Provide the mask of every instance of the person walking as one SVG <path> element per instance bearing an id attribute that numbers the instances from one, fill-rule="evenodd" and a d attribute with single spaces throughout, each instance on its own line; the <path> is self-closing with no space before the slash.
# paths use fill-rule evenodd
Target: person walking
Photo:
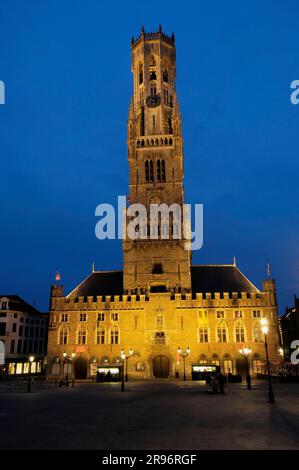
<path id="1" fill-rule="evenodd" d="M 217 376 L 218 385 L 219 389 L 219 391 L 221 394 L 225 394 L 225 376 L 221 373 L 223 372 L 219 372 Z"/>

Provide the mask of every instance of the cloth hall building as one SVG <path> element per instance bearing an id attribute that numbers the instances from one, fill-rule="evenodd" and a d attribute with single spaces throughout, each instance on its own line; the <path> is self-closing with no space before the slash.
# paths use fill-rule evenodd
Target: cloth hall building
<path id="1" fill-rule="evenodd" d="M 268 343 L 270 361 L 275 363 L 279 358 L 280 339 L 278 321 L 275 281 L 269 278 L 263 281 L 261 290 L 251 283 L 234 263 L 226 265 L 191 265 L 191 251 L 185 248 L 185 241 L 177 239 L 171 234 L 169 239 L 162 239 L 160 231 L 157 239 L 124 239 L 123 244 L 123 271 L 94 271 L 70 293 L 65 293 L 59 283 L 51 287 L 48 351 L 48 376 L 55 378 L 74 373 L 75 378 L 88 378 L 108 369 L 114 371 L 121 360 L 121 350 L 128 354 L 133 349 L 127 364 L 129 377 L 138 378 L 182 377 L 184 362 L 188 379 L 197 366 L 209 364 L 219 365 L 224 373 L 244 374 L 247 366 L 239 351 L 244 346 L 251 347 L 250 368 L 253 374 L 266 359 L 260 318 L 267 317 L 269 326 Z M 176 73 L 175 35 L 167 36 L 160 27 L 157 32 L 147 33 L 142 29 L 140 36 L 131 42 L 131 53 L 133 80 L 133 95 L 129 109 L 127 138 L 129 171 L 130 204 L 141 203 L 147 208 L 150 204 L 184 205 L 183 178 L 183 142 L 180 111 L 175 87 Z M 190 347 L 190 353 L 185 357 L 177 351 L 179 347 L 185 352 Z"/>

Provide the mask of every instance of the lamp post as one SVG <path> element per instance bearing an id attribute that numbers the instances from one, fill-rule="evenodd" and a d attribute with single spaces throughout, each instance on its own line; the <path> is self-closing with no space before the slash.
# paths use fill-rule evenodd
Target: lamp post
<path id="1" fill-rule="evenodd" d="M 131 348 L 128 355 L 127 356 L 122 348 L 121 353 L 121 357 L 125 362 L 126 366 L 125 375 L 125 381 L 128 382 L 128 361 L 131 356 L 132 358 L 133 352 L 132 348 Z"/>
<path id="2" fill-rule="evenodd" d="M 29 356 L 29 373 L 28 382 L 27 393 L 30 393 L 31 391 L 31 383 L 32 379 L 31 375 L 32 369 L 32 364 L 34 360 L 34 356 Z"/>
<path id="3" fill-rule="evenodd" d="M 270 367 L 268 353 L 268 349 L 267 336 L 269 329 L 268 325 L 268 321 L 266 318 L 262 318 L 261 321 L 261 326 L 262 332 L 264 335 L 264 340 L 266 356 L 268 375 L 268 385 L 269 389 L 268 394 L 268 400 L 271 404 L 275 403 L 271 380 Z"/>
<path id="4" fill-rule="evenodd" d="M 72 375 L 73 377 L 73 360 L 75 356 L 75 352 L 72 352 L 71 356 L 68 356 L 65 350 L 63 354 L 64 359 L 64 363 L 65 363 L 67 367 L 66 371 L 66 375 L 65 378 L 67 386 L 68 386 L 69 382 L 69 364 L 71 364 L 72 365 L 71 370 L 72 368 Z"/>
<path id="5" fill-rule="evenodd" d="M 250 371 L 249 356 L 251 355 L 252 351 L 250 347 L 244 347 L 239 349 L 240 354 L 246 358 L 246 362 L 247 368 L 246 376 L 247 388 L 250 389 L 251 389 L 251 382 Z"/>
<path id="6" fill-rule="evenodd" d="M 283 361 L 284 359 L 284 350 L 282 346 L 278 348 L 278 352 L 280 355 Z"/>
<path id="7" fill-rule="evenodd" d="M 184 370 L 183 376 L 183 380 L 186 381 L 186 374 L 185 361 L 186 357 L 190 354 L 190 350 L 189 346 L 185 351 L 183 351 L 180 346 L 178 349 L 178 353 L 182 356 L 183 360 L 183 372 Z"/>

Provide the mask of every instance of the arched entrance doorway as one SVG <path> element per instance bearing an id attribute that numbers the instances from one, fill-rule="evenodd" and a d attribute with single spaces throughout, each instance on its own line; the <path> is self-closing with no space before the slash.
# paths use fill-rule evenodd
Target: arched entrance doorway
<path id="1" fill-rule="evenodd" d="M 157 355 L 153 360 L 153 374 L 155 378 L 168 378 L 169 374 L 169 360 L 166 356 L 162 355 Z"/>
<path id="2" fill-rule="evenodd" d="M 247 372 L 247 358 L 245 357 L 241 358 L 238 358 L 236 362 L 236 364 L 237 374 L 242 376 L 246 376 Z"/>
<path id="3" fill-rule="evenodd" d="M 86 379 L 87 377 L 87 363 L 86 359 L 82 358 L 79 358 L 75 360 L 74 365 L 74 371 L 75 379 Z"/>

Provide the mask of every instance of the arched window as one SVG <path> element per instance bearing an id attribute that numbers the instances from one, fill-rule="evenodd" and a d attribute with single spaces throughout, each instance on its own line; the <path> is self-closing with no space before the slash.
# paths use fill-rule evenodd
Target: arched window
<path id="1" fill-rule="evenodd" d="M 117 325 L 115 325 L 115 326 L 111 328 L 110 333 L 110 343 L 113 344 L 119 344 L 119 329 Z"/>
<path id="2" fill-rule="evenodd" d="M 58 344 L 62 345 L 66 345 L 68 342 L 68 329 L 66 325 L 62 325 L 60 328 L 59 333 Z"/>
<path id="3" fill-rule="evenodd" d="M 254 355 L 252 361 L 252 369 L 254 374 L 262 373 L 263 371 L 263 364 L 261 360 L 259 359 L 258 355 Z"/>
<path id="4" fill-rule="evenodd" d="M 105 344 L 106 334 L 105 328 L 106 327 L 102 326 L 98 328 L 96 334 L 96 343 L 99 344 Z"/>
<path id="5" fill-rule="evenodd" d="M 219 358 L 217 354 L 213 354 L 212 359 L 212 364 L 217 365 L 219 366 L 220 364 Z"/>
<path id="6" fill-rule="evenodd" d="M 233 368 L 233 364 L 232 360 L 228 359 L 226 359 L 226 361 L 225 359 L 223 363 L 224 373 L 227 374 L 232 373 Z"/>
<path id="7" fill-rule="evenodd" d="M 150 94 L 152 95 L 156 95 L 157 91 L 156 86 L 156 84 L 152 84 L 150 88 Z"/>
<path id="8" fill-rule="evenodd" d="M 245 331 L 244 326 L 241 322 L 237 322 L 235 326 L 235 338 L 236 342 L 242 343 L 245 342 Z"/>
<path id="9" fill-rule="evenodd" d="M 157 181 L 161 181 L 161 162 L 159 158 L 157 161 Z"/>
<path id="10" fill-rule="evenodd" d="M 167 83 L 168 83 L 168 71 L 169 70 L 165 69 L 163 71 L 163 81 Z"/>
<path id="11" fill-rule="evenodd" d="M 81 326 L 78 331 L 77 338 L 77 344 L 82 345 L 87 344 L 87 333 L 85 328 Z"/>
<path id="12" fill-rule="evenodd" d="M 226 343 L 227 341 L 227 328 L 225 323 L 223 322 L 219 324 L 217 328 L 217 342 L 222 343 Z"/>
<path id="13" fill-rule="evenodd" d="M 142 84 L 143 82 L 143 68 L 141 63 L 139 66 L 139 84 Z"/>
<path id="14" fill-rule="evenodd" d="M 164 98 L 164 104 L 168 106 L 169 104 L 169 94 L 168 90 L 164 89 L 164 94 L 163 92 Z"/>
<path id="15" fill-rule="evenodd" d="M 149 67 L 149 79 L 151 80 L 155 80 L 157 79 L 156 70 L 156 62 L 153 56 L 151 59 L 151 61 Z"/>
<path id="16" fill-rule="evenodd" d="M 146 160 L 145 163 L 145 178 L 146 182 L 153 182 L 154 178 L 153 165 L 153 161 L 151 160 Z"/>
<path id="17" fill-rule="evenodd" d="M 257 323 L 253 325 L 253 340 L 254 342 L 258 342 L 262 341 L 261 328 L 259 324 Z"/>
<path id="18" fill-rule="evenodd" d="M 150 169 L 149 167 L 150 171 L 149 173 L 150 175 L 150 182 L 153 182 L 154 180 L 154 175 L 153 162 L 154 161 L 150 160 L 150 166 L 149 164 Z"/>
<path id="19" fill-rule="evenodd" d="M 161 181 L 165 182 L 166 178 L 165 164 L 165 160 L 162 160 L 161 163 Z"/>
<path id="20" fill-rule="evenodd" d="M 172 114 L 170 111 L 168 114 L 168 132 L 169 134 L 173 134 L 172 116 Z"/>
<path id="21" fill-rule="evenodd" d="M 59 376 L 60 374 L 60 360 L 57 356 L 53 358 L 52 363 L 52 376 Z"/>
<path id="22" fill-rule="evenodd" d="M 199 359 L 199 363 L 202 364 L 207 364 L 208 362 L 207 358 L 205 354 L 201 354 Z"/>

